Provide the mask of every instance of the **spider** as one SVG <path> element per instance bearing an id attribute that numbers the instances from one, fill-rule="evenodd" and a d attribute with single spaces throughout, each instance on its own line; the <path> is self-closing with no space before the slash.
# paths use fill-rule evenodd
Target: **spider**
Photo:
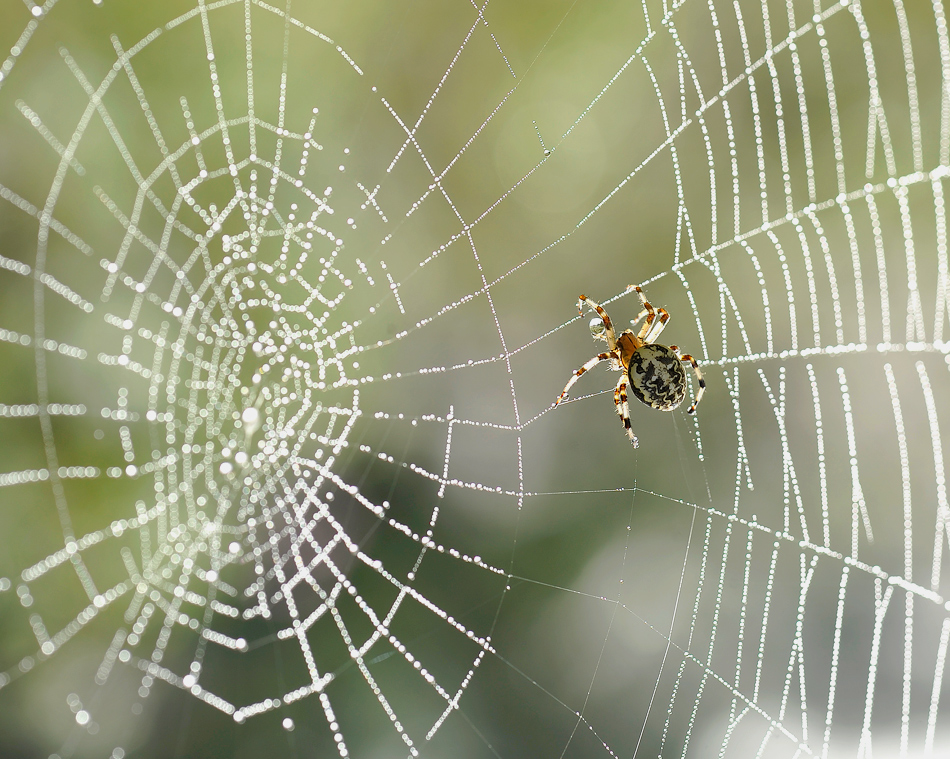
<path id="1" fill-rule="evenodd" d="M 664 308 L 655 309 L 647 300 L 641 288 L 634 286 L 644 309 L 631 323 L 634 327 L 645 317 L 645 322 L 636 335 L 631 328 L 616 336 L 609 316 L 602 306 L 581 294 L 577 303 L 579 314 L 583 314 L 583 303 L 587 305 L 598 314 L 589 324 L 593 338 L 606 341 L 609 350 L 594 357 L 576 370 L 555 402 L 555 407 L 566 398 L 571 387 L 586 372 L 602 361 L 610 360 L 612 369 L 623 372 L 614 390 L 614 402 L 633 447 L 638 447 L 638 440 L 632 429 L 627 394 L 627 385 L 637 399 L 651 408 L 670 412 L 680 405 L 686 396 L 687 386 L 686 372 L 680 362 L 687 362 L 691 364 L 699 384 L 694 401 L 686 413 L 693 414 L 704 393 L 705 382 L 695 359 L 690 354 L 680 354 L 677 345 L 665 346 L 655 342 L 671 317 Z"/>

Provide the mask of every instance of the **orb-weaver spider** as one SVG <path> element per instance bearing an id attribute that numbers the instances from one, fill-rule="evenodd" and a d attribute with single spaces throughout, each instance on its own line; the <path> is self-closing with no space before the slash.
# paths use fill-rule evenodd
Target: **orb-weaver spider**
<path id="1" fill-rule="evenodd" d="M 644 308 L 632 323 L 634 327 L 644 318 L 644 323 L 637 333 L 629 329 L 616 336 L 609 316 L 601 306 L 584 295 L 579 295 L 578 310 L 582 315 L 584 302 L 599 315 L 590 321 L 591 335 L 608 343 L 608 351 L 598 354 L 576 370 L 555 402 L 555 406 L 567 398 L 570 388 L 586 372 L 602 361 L 609 360 L 613 369 L 623 373 L 616 386 L 614 393 L 615 404 L 631 443 L 637 448 L 638 440 L 632 429 L 627 394 L 628 386 L 635 397 L 646 405 L 658 410 L 671 411 L 679 406 L 687 394 L 687 377 L 681 362 L 688 362 L 693 367 L 698 383 L 695 399 L 686 412 L 693 415 L 704 393 L 705 381 L 695 359 L 690 354 L 680 354 L 677 345 L 665 346 L 655 342 L 670 319 L 669 313 L 663 308 L 656 309 L 647 301 L 641 287 L 634 287 Z"/>

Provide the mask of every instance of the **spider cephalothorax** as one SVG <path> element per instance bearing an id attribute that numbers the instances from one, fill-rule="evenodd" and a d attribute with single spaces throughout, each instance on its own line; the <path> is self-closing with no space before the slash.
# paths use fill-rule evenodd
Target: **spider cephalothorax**
<path id="1" fill-rule="evenodd" d="M 609 316 L 601 306 L 584 295 L 579 296 L 578 310 L 582 315 L 584 302 L 599 315 L 590 321 L 590 329 L 593 336 L 606 342 L 609 350 L 597 355 L 577 369 L 555 402 L 555 406 L 565 400 L 572 385 L 587 371 L 602 361 L 609 360 L 612 368 L 622 372 L 614 393 L 615 404 L 631 443 L 636 447 L 638 442 L 631 425 L 627 393 L 628 386 L 635 397 L 646 405 L 658 410 L 671 411 L 679 406 L 685 398 L 687 390 L 687 377 L 682 362 L 691 363 L 697 379 L 698 387 L 694 401 L 686 413 L 693 414 L 703 395 L 706 384 L 695 359 L 690 354 L 680 354 L 677 346 L 664 346 L 655 342 L 671 317 L 664 308 L 655 309 L 646 299 L 641 287 L 635 287 L 644 309 L 632 322 L 633 326 L 645 318 L 644 324 L 637 333 L 629 329 L 616 336 Z"/>

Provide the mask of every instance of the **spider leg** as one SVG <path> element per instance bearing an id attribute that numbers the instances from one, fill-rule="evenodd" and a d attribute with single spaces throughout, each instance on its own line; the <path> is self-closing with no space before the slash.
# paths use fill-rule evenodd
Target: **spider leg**
<path id="1" fill-rule="evenodd" d="M 578 300 L 578 308 L 579 314 L 583 314 L 582 305 L 586 302 L 588 306 L 595 310 L 604 323 L 605 329 L 605 338 L 611 351 L 616 349 L 616 338 L 612 323 L 606 311 L 596 302 L 581 294 Z"/>
<path id="2" fill-rule="evenodd" d="M 627 382 L 626 375 L 622 375 L 615 389 L 614 398 L 617 412 L 622 418 L 627 435 L 634 448 L 638 447 L 638 440 L 632 429 L 630 417 L 630 411 L 627 397 L 626 388 Z"/>
<path id="3" fill-rule="evenodd" d="M 605 352 L 599 354 L 591 359 L 574 372 L 572 376 L 556 400 L 554 405 L 555 407 L 561 402 L 566 399 L 570 389 L 577 380 L 585 373 L 602 361 L 610 359 L 617 359 L 613 352 Z"/>
<path id="4" fill-rule="evenodd" d="M 705 390 L 705 381 L 698 365 L 694 358 L 689 354 L 680 354 L 678 347 L 670 345 L 670 349 L 676 353 L 680 360 L 691 364 L 698 382 L 698 389 L 694 401 L 687 411 L 688 414 L 693 414 L 702 398 Z"/>
<path id="5" fill-rule="evenodd" d="M 660 315 L 652 328 L 643 339 L 645 343 L 654 343 L 669 321 L 670 317 L 669 313 L 663 308 L 658 308 L 656 312 Z"/>
<path id="6" fill-rule="evenodd" d="M 634 287 L 640 299 L 644 309 L 647 313 L 645 323 L 637 336 L 643 342 L 645 337 L 651 330 L 655 317 L 656 310 L 653 307 L 647 300 L 645 295 L 639 286 Z"/>
<path id="7" fill-rule="evenodd" d="M 648 316 L 649 312 L 644 309 L 639 313 L 635 319 L 630 320 L 631 330 L 636 330 L 637 324 L 643 319 Z"/>

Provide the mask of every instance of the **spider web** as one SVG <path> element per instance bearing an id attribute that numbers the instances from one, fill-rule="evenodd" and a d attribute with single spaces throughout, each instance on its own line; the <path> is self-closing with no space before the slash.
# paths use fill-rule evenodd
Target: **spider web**
<path id="1" fill-rule="evenodd" d="M 0 78 L 0 216 L 5 242 L 0 258 L 0 722 L 5 751 L 59 757 L 229 755 L 361 756 L 931 756 L 950 750 L 943 676 L 950 633 L 945 553 L 950 529 L 941 428 L 947 430 L 949 297 L 945 181 L 950 173 L 950 45 L 943 3 L 863 2 L 423 3 L 217 2 L 142 4 L 7 1 Z M 609 399 L 616 376 L 592 371 L 556 411 L 552 403 L 573 370 L 599 349 L 573 308 L 579 291 L 601 301 L 621 326 L 640 310 L 631 283 L 673 316 L 661 339 L 697 356 L 708 386 L 696 417 L 632 409 L 640 449 L 630 449 Z"/>

